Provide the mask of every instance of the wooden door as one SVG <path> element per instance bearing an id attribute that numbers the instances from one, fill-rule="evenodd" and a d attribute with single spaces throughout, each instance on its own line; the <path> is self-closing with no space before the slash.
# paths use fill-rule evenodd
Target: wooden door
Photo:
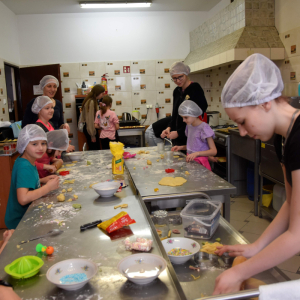
<path id="1" fill-rule="evenodd" d="M 60 64 L 55 64 L 51 65 L 45 65 L 41 66 L 31 67 L 20 68 L 21 95 L 22 103 L 22 118 L 23 116 L 27 105 L 31 100 L 38 96 L 33 94 L 33 85 L 39 85 L 40 80 L 46 75 L 50 75 L 55 76 L 58 80 L 60 84 L 56 94 L 55 99 L 62 102 L 61 81 L 60 74 Z"/>

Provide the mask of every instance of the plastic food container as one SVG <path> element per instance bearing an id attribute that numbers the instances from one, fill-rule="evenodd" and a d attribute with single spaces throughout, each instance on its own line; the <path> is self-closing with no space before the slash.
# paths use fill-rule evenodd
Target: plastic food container
<path id="1" fill-rule="evenodd" d="M 216 230 L 219 224 L 220 211 L 222 204 L 220 201 L 206 200 L 195 199 L 195 200 L 190 201 L 180 214 L 182 218 L 182 220 L 184 231 L 184 236 L 187 237 L 206 239 L 210 239 Z"/>

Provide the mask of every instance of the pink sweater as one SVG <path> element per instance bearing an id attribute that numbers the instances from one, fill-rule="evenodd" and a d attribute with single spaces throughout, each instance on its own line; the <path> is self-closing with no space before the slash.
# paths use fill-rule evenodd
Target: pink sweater
<path id="1" fill-rule="evenodd" d="M 47 153 L 45 153 L 41 158 L 35 161 L 35 165 L 36 165 L 39 175 L 40 178 L 43 178 L 50 175 L 52 174 L 47 170 L 43 169 L 44 165 L 45 164 L 50 165 L 52 163 L 53 159 L 53 157 L 49 157 Z"/>

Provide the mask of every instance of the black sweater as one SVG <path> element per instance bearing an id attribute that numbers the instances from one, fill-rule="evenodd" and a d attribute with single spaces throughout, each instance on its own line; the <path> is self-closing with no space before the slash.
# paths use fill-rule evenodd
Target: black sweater
<path id="1" fill-rule="evenodd" d="M 62 124 L 64 124 L 63 111 L 63 107 L 61 102 L 55 99 L 56 103 L 56 104 L 54 108 L 54 113 L 52 119 L 50 120 L 54 128 L 55 129 L 59 129 Z M 23 117 L 22 124 L 22 128 L 23 128 L 28 124 L 35 124 L 38 119 L 38 115 L 33 113 L 31 110 L 31 108 L 35 99 L 34 97 L 28 104 L 27 104 L 25 113 Z"/>
<path id="2" fill-rule="evenodd" d="M 178 113 L 178 109 L 181 103 L 185 100 L 192 100 L 202 109 L 203 113 L 206 112 L 208 105 L 205 97 L 204 92 L 199 83 L 193 81 L 183 92 L 181 87 L 175 87 L 173 94 L 173 104 L 172 119 L 170 123 L 169 122 L 169 127 L 171 127 L 171 131 L 177 131 L 179 136 L 174 142 L 174 144 L 179 145 L 186 145 L 187 137 L 186 139 L 185 132 L 186 125 L 183 121 L 183 119 Z"/>

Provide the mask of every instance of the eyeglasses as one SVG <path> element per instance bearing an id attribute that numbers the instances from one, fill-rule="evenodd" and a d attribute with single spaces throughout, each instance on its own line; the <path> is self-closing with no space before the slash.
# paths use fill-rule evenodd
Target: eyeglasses
<path id="1" fill-rule="evenodd" d="M 176 77 L 172 78 L 172 81 L 175 82 L 179 80 L 180 82 L 184 77 L 184 75 L 183 75 Z"/>

